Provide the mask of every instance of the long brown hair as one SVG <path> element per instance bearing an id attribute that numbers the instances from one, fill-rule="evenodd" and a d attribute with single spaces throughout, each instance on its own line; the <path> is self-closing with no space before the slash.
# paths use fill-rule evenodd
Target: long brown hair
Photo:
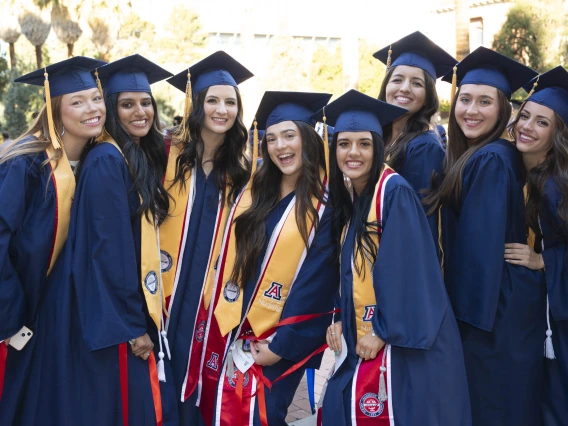
<path id="1" fill-rule="evenodd" d="M 563 197 L 558 207 L 558 214 L 563 225 L 563 229 L 568 229 L 568 128 L 560 116 L 555 112 L 556 127 L 552 137 L 552 144 L 543 162 L 529 170 L 527 176 L 527 187 L 528 197 L 525 209 L 525 219 L 527 223 L 537 236 L 542 237 L 538 220 L 542 208 L 544 189 L 547 180 L 551 177 L 558 186 Z M 508 128 L 510 134 L 515 138 L 515 127 L 520 118 L 522 111 L 521 109 Z"/>
<path id="2" fill-rule="evenodd" d="M 30 154 L 36 154 L 45 151 L 51 143 L 49 132 L 47 112 L 47 107 L 45 104 L 31 126 L 21 136 L 9 143 L 1 146 L 0 153 L 0 164 L 11 161 L 20 156 Z M 52 111 L 55 130 L 60 136 L 63 129 L 63 125 L 61 113 L 62 96 L 51 98 Z M 56 150 L 55 154 L 51 159 L 57 162 L 61 156 L 60 150 Z M 46 160 L 41 166 L 45 166 L 50 160 Z M 39 132 L 39 137 L 34 136 Z"/>
<path id="3" fill-rule="evenodd" d="M 507 97 L 501 90 L 497 89 L 498 94 L 499 118 L 496 126 L 477 143 L 471 146 L 456 120 L 455 113 L 455 108 L 459 98 L 459 89 L 452 102 L 448 126 L 448 141 L 446 153 L 443 164 L 443 177 L 435 175 L 432 179 L 432 188 L 422 202 L 429 207 L 428 215 L 434 213 L 439 206 L 454 202 L 458 203 L 461 198 L 463 175 L 463 170 L 467 162 L 479 149 L 500 138 L 506 130 L 508 121 L 511 115 L 511 106 Z"/>
<path id="4" fill-rule="evenodd" d="M 425 91 L 426 93 L 424 105 L 415 113 L 408 117 L 403 130 L 396 140 L 392 140 L 385 148 L 385 157 L 388 163 L 393 169 L 397 170 L 403 166 L 405 160 L 408 143 L 417 136 L 429 130 L 431 117 L 437 112 L 439 105 L 439 101 L 436 89 L 435 81 L 427 72 L 423 71 L 425 83 Z M 386 89 L 389 82 L 396 67 L 392 67 L 386 75 L 382 83 L 378 99 L 386 102 Z M 383 128 L 383 141 L 390 141 L 392 134 L 392 123 Z"/>
<path id="5" fill-rule="evenodd" d="M 282 177 L 282 173 L 269 157 L 266 140 L 264 135 L 261 146 L 263 163 L 254 176 L 251 189 L 252 197 L 252 206 L 235 220 L 236 251 L 237 255 L 231 279 L 244 288 L 250 279 L 255 276 L 259 255 L 266 243 L 266 233 L 265 220 L 280 200 L 280 185 Z M 295 207 L 296 221 L 300 234 L 307 248 L 309 237 L 308 221 L 313 221 L 316 231 L 319 224 L 319 215 L 312 203 L 312 198 L 316 198 L 320 203 L 324 201 L 323 184 L 321 180 L 320 171 L 325 169 L 324 149 L 321 137 L 317 133 L 309 124 L 298 121 L 294 121 L 299 130 L 302 140 L 302 171 L 296 183 L 295 189 L 296 201 Z"/>

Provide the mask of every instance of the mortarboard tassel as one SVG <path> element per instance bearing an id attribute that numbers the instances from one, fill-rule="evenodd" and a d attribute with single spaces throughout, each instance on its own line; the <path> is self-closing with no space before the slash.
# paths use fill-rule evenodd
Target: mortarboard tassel
<path id="1" fill-rule="evenodd" d="M 380 368 L 379 386 L 378 395 L 378 400 L 381 402 L 385 402 L 388 398 L 385 381 L 385 374 L 387 370 L 386 365 L 385 367 L 386 361 L 386 356 L 389 349 L 388 344 L 383 351 L 383 356 Z"/>
<path id="2" fill-rule="evenodd" d="M 55 149 L 60 149 L 62 145 L 62 142 L 54 126 L 53 114 L 52 110 L 50 89 L 47 70 L 48 69 L 44 68 L 45 72 L 44 73 L 45 78 L 44 83 L 44 88 L 46 101 L 46 105 L 48 121 L 49 134 L 52 144 Z"/>
<path id="3" fill-rule="evenodd" d="M 535 91 L 538 85 L 538 80 L 539 82 L 540 75 L 538 75 L 530 91 L 518 110 L 516 117 L 520 111 L 522 111 L 526 103 L 530 97 Z M 515 140 L 514 131 L 512 126 L 508 126 L 506 133 L 510 140 L 513 141 Z M 550 340 L 550 345 L 552 345 L 552 343 Z M 547 340 L 546 344 L 548 342 L 548 338 Z M 526 195 L 525 198 L 526 200 Z"/>
<path id="4" fill-rule="evenodd" d="M 187 79 L 184 104 L 184 111 L 182 121 L 179 126 L 175 133 L 175 135 L 178 140 L 181 139 L 182 141 L 189 140 L 190 134 L 187 128 L 187 122 L 192 111 L 192 95 L 191 76 L 189 68 L 187 74 Z"/>
<path id="5" fill-rule="evenodd" d="M 109 141 L 114 140 L 107 131 L 106 128 L 106 124 L 105 124 L 101 133 L 96 139 L 98 141 Z M 104 98 L 104 94 L 101 81 L 100 81 L 98 73 L 98 68 L 96 68 L 94 73 L 97 87 L 102 97 Z"/>
<path id="6" fill-rule="evenodd" d="M 323 107 L 323 134 L 324 154 L 325 162 L 326 178 L 329 182 L 330 177 L 329 176 L 330 171 L 329 170 L 329 149 L 328 132 L 328 128 L 326 122 L 325 107 Z"/>
<path id="7" fill-rule="evenodd" d="M 387 72 L 389 71 L 391 64 L 392 46 L 392 45 L 389 47 L 387 60 L 386 65 Z"/>
<path id="8" fill-rule="evenodd" d="M 453 71 L 451 87 L 451 94 L 450 92 L 451 98 L 451 105 L 453 105 L 453 102 L 456 94 L 457 86 L 457 65 L 453 67 Z"/>
<path id="9" fill-rule="evenodd" d="M 252 150 L 253 152 L 251 174 L 251 181 L 252 183 L 252 178 L 255 172 L 256 172 L 258 159 L 258 147 L 259 139 L 257 125 L 256 116 L 253 123 L 254 128 L 253 133 L 253 145 Z"/>
<path id="10" fill-rule="evenodd" d="M 539 81 L 540 76 L 541 75 L 537 76 L 536 80 L 533 84 L 533 86 L 527 97 L 527 99 L 533 94 L 536 89 L 538 85 L 538 81 Z M 525 101 L 526 103 L 526 100 Z"/>
<path id="11" fill-rule="evenodd" d="M 551 359 L 551 360 L 556 358 L 555 355 L 553 344 L 551 336 L 552 336 L 552 332 L 550 324 L 550 316 L 549 299 L 547 296 L 547 327 L 545 343 L 545 356 L 547 359 Z"/>

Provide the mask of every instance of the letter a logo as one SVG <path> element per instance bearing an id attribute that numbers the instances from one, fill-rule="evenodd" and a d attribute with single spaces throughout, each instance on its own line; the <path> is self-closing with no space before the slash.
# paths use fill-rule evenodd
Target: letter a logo
<path id="1" fill-rule="evenodd" d="M 209 360 L 206 365 L 210 368 L 216 371 L 218 371 L 219 366 L 218 365 L 219 354 L 213 352 Z"/>
<path id="2" fill-rule="evenodd" d="M 367 322 L 371 321 L 373 316 L 376 308 L 376 305 L 366 305 L 365 307 L 365 311 L 362 320 Z"/>
<path id="3" fill-rule="evenodd" d="M 281 295 L 282 284 L 276 283 L 277 282 L 272 282 L 270 288 L 264 292 L 264 296 L 279 301 L 281 301 L 282 296 Z"/>

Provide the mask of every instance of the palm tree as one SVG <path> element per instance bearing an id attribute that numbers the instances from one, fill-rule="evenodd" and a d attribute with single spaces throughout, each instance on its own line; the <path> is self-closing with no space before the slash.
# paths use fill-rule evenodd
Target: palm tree
<path id="1" fill-rule="evenodd" d="M 82 30 L 77 22 L 73 21 L 66 6 L 59 5 L 59 6 L 53 5 L 51 13 L 51 22 L 55 33 L 59 40 L 66 44 L 68 48 L 68 56 L 69 58 L 73 56 L 73 48 L 75 43 L 82 34 Z"/>
<path id="2" fill-rule="evenodd" d="M 456 33 L 456 58 L 460 61 L 470 53 L 469 34 L 470 23 L 469 0 L 455 0 L 455 11 Z"/>
<path id="3" fill-rule="evenodd" d="M 20 15 L 19 20 L 21 31 L 34 47 L 35 45 L 37 67 L 42 68 L 42 47 L 48 36 L 51 28 L 51 24 L 43 19 L 41 15 L 25 9 L 24 12 Z"/>
<path id="4" fill-rule="evenodd" d="M 16 63 L 15 44 L 21 34 L 20 27 L 17 19 L 15 14 L 12 10 L 7 7 L 1 9 L 2 15 L 2 26 L 0 29 L 0 39 L 9 44 L 10 63 L 11 69 L 15 69 Z"/>

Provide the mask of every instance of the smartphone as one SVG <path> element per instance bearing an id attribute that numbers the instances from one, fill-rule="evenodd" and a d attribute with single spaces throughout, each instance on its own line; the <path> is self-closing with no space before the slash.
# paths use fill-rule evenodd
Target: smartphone
<path id="1" fill-rule="evenodd" d="M 23 349 L 24 347 L 33 336 L 33 332 L 24 325 L 21 330 L 10 339 L 9 345 L 15 349 L 19 351 Z"/>
<path id="2" fill-rule="evenodd" d="M 251 350 L 251 345 L 250 340 L 244 340 L 242 346 L 243 351 L 248 352 L 252 351 Z"/>

